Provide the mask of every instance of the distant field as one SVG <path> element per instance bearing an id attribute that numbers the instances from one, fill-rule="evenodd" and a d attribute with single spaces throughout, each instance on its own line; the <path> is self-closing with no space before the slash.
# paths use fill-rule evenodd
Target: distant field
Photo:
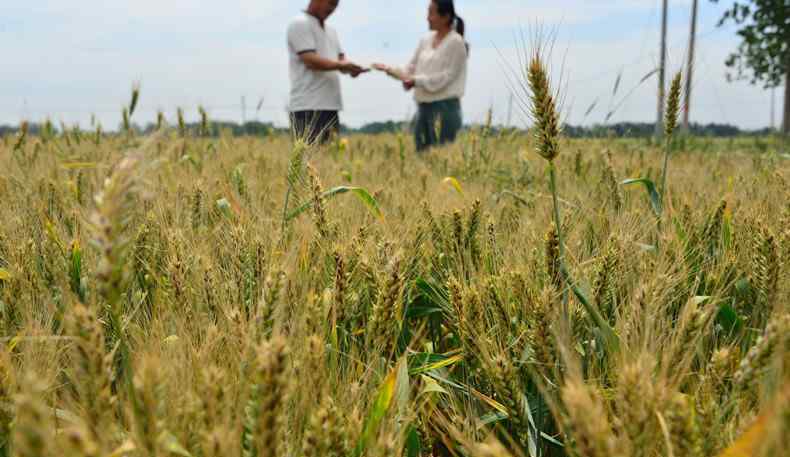
<path id="1" fill-rule="evenodd" d="M 408 135 L 353 136 L 321 149 L 294 146 L 286 136 L 204 139 L 169 131 L 151 136 L 98 136 L 90 132 L 2 138 L 0 152 L 0 456 L 424 456 L 431 455 L 717 456 L 736 441 L 753 455 L 788 456 L 790 390 L 790 161 L 770 138 L 676 140 L 669 160 L 667 202 L 661 206 L 642 183 L 621 184 L 625 179 L 646 177 L 659 184 L 664 146 L 647 140 L 561 140 L 556 175 L 563 244 L 555 227 L 547 162 L 535 153 L 532 138 L 477 127 L 453 145 L 417 157 Z"/>

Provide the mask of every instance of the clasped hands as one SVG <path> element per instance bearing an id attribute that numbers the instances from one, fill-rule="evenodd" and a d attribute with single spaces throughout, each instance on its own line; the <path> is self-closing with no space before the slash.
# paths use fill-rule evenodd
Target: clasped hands
<path id="1" fill-rule="evenodd" d="M 338 70 L 343 74 L 349 75 L 353 78 L 357 78 L 360 74 L 365 73 L 370 71 L 370 69 L 365 68 L 357 64 L 347 60 L 341 60 L 338 64 Z"/>
<path id="2" fill-rule="evenodd" d="M 390 76 L 402 82 L 404 90 L 409 91 L 415 87 L 415 83 L 414 79 L 410 76 L 397 69 L 381 63 L 374 63 L 372 66 L 373 69 L 387 73 Z"/>
<path id="3" fill-rule="evenodd" d="M 373 69 L 387 73 L 390 76 L 402 82 L 404 90 L 409 91 L 415 87 L 415 82 L 413 78 L 397 69 L 381 63 L 374 63 L 372 66 Z M 338 69 L 341 73 L 349 75 L 353 78 L 357 78 L 361 74 L 369 72 L 371 70 L 348 60 L 341 60 L 338 64 Z"/>

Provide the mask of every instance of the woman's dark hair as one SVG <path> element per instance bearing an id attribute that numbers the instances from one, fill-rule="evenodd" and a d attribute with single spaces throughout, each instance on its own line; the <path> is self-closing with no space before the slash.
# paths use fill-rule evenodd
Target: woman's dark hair
<path id="1" fill-rule="evenodd" d="M 437 6 L 438 13 L 442 16 L 449 16 L 451 21 L 451 27 L 454 22 L 456 31 L 462 36 L 464 36 L 465 30 L 465 22 L 456 12 L 454 2 L 453 0 L 432 0 Z"/>

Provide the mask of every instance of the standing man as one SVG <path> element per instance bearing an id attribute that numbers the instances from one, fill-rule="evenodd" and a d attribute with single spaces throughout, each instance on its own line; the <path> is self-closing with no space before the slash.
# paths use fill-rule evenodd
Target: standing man
<path id="1" fill-rule="evenodd" d="M 342 100 L 340 82 L 338 72 L 355 78 L 368 70 L 346 59 L 345 54 L 340 44 L 336 31 L 325 23 L 337 8 L 340 0 L 310 0 L 307 9 L 289 24 L 287 36 L 290 64 L 289 68 L 291 85 L 289 108 L 292 131 L 296 138 L 303 139 L 309 143 L 326 143 L 331 137 L 339 132 L 340 123 L 338 113 L 342 108 Z"/>

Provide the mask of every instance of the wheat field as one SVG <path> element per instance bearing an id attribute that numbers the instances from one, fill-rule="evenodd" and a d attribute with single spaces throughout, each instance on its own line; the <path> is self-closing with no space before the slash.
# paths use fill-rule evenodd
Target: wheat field
<path id="1" fill-rule="evenodd" d="M 405 135 L 353 136 L 323 147 L 309 147 L 278 134 L 263 138 L 205 137 L 178 124 L 147 137 L 74 130 L 2 138 L 0 152 L 0 457 L 208 456 L 405 456 L 789 456 L 790 412 L 790 163 L 769 138 L 717 140 L 671 135 L 667 143 L 630 139 L 572 140 L 561 138 L 549 92 L 537 90 L 533 106 L 538 136 L 483 126 L 467 131 L 457 143 L 418 156 Z M 537 67 L 530 83 L 542 85 Z M 127 127 L 136 99 L 124 117 Z"/>

